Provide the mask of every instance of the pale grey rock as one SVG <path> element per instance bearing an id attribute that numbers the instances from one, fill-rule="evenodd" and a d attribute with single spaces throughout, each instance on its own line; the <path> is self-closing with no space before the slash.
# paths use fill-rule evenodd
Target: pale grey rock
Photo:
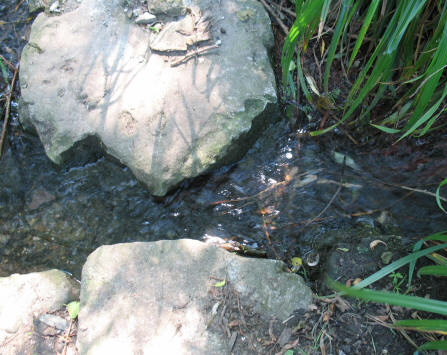
<path id="1" fill-rule="evenodd" d="M 127 18 L 121 0 L 84 0 L 77 9 L 59 16 L 39 15 L 33 24 L 29 42 L 23 50 L 20 67 L 21 89 L 20 118 L 25 127 L 35 128 L 50 159 L 57 163 L 62 162 L 64 155 L 75 143 L 93 136 L 99 139 L 107 152 L 129 167 L 138 179 L 144 183 L 152 194 L 162 195 L 186 178 L 196 177 L 219 165 L 229 163 L 239 159 L 262 128 L 278 116 L 271 114 L 276 108 L 276 95 L 275 82 L 267 51 L 273 44 L 270 21 L 262 5 L 256 0 L 230 0 L 148 1 L 148 8 L 151 13 L 170 15 L 164 19 L 165 25 L 159 34 L 151 33 Z M 173 33 L 165 30 L 170 26 L 180 30 L 174 44 L 168 40 Z M 216 41 L 221 45 L 198 56 L 195 51 L 206 46 L 216 47 Z M 178 17 L 164 8 L 168 4 L 182 17 Z M 180 61 L 187 55 L 189 60 Z"/>
<path id="2" fill-rule="evenodd" d="M 63 305 L 79 298 L 79 285 L 70 280 L 66 274 L 58 270 L 49 270 L 49 271 L 26 274 L 14 274 L 8 277 L 0 278 L 0 344 L 2 344 L 2 354 L 11 354 L 15 353 L 13 349 L 19 344 L 23 345 L 28 337 L 28 333 L 33 330 L 33 316 L 37 316 L 41 314 L 54 311 L 62 307 Z"/>
<path id="3" fill-rule="evenodd" d="M 141 242 L 100 247 L 89 256 L 82 270 L 81 303 L 77 343 L 80 354 L 107 354 L 111 353 L 128 354 L 229 354 L 227 336 L 210 326 L 213 314 L 218 308 L 209 293 L 219 279 L 224 280 L 239 293 L 240 301 L 243 307 L 250 306 L 267 322 L 274 317 L 282 322 L 296 309 L 307 309 L 311 302 L 311 292 L 300 276 L 285 272 L 285 266 L 281 261 L 246 258 L 232 254 L 215 246 L 192 240 L 183 239 L 175 241 Z"/>
<path id="4" fill-rule="evenodd" d="M 152 13 L 156 15 L 161 15 L 178 16 L 186 14 L 186 9 L 185 3 L 192 2 L 189 0 L 148 0 L 148 10 Z"/>

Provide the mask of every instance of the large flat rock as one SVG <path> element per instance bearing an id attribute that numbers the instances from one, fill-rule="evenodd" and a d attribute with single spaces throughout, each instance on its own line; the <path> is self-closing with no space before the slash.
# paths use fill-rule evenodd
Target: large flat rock
<path id="1" fill-rule="evenodd" d="M 274 119 L 270 112 L 276 105 L 275 80 L 267 53 L 273 42 L 269 19 L 262 5 L 257 0 L 202 0 L 148 1 L 148 9 L 157 12 L 157 20 L 164 25 L 158 34 L 146 27 L 138 25 L 124 13 L 123 0 L 83 0 L 77 9 L 59 16 L 40 14 L 33 24 L 29 41 L 22 53 L 20 67 L 21 96 L 20 117 L 25 126 L 35 127 L 50 159 L 57 163 L 63 161 L 63 154 L 80 141 L 92 136 L 97 137 L 107 152 L 128 166 L 153 194 L 162 195 L 184 179 L 197 176 L 218 165 L 238 159 L 249 147 L 250 142 L 262 125 Z"/>
<path id="2" fill-rule="evenodd" d="M 247 258 L 235 255 L 214 246 L 197 241 L 184 239 L 176 241 L 141 242 L 100 247 L 88 257 L 82 273 L 81 298 L 81 311 L 79 315 L 78 348 L 81 354 L 230 354 L 228 337 L 214 325 L 213 308 L 217 307 L 211 296 L 218 280 L 226 280 L 224 287 L 232 287 L 243 307 L 249 307 L 267 322 L 273 318 L 282 321 L 297 309 L 306 309 L 311 301 L 311 292 L 298 275 L 285 272 L 283 263 L 279 261 Z"/>

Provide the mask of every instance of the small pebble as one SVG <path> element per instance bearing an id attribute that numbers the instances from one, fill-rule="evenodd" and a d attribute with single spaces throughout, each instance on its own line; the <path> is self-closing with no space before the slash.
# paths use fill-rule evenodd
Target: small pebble
<path id="1" fill-rule="evenodd" d="M 138 24 L 144 24 L 142 25 L 150 24 L 154 23 L 156 20 L 157 19 L 155 15 L 151 14 L 148 12 L 144 12 L 144 13 L 138 16 L 135 21 Z"/>

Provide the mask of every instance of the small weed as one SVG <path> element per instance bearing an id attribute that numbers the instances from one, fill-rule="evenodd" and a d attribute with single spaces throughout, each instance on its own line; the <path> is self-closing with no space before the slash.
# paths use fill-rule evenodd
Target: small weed
<path id="1" fill-rule="evenodd" d="M 390 278 L 391 278 L 392 282 L 393 288 L 394 293 L 400 293 L 401 290 L 400 287 L 405 280 L 405 277 L 399 272 L 393 272 L 387 276 Z"/>

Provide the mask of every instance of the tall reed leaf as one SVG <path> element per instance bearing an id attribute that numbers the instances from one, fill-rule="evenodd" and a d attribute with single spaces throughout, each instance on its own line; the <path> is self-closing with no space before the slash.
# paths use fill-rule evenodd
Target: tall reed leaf
<path id="1" fill-rule="evenodd" d="M 394 327 L 399 327 L 412 328 L 416 330 L 430 332 L 438 332 L 442 334 L 446 334 L 447 326 L 447 320 L 433 319 L 412 319 L 410 320 L 404 320 L 398 321 L 393 324 Z"/>
<path id="2" fill-rule="evenodd" d="M 438 245 L 415 252 L 412 253 L 404 257 L 397 260 L 378 271 L 362 281 L 353 287 L 355 289 L 359 289 L 367 286 L 382 278 L 390 273 L 403 266 L 411 262 L 416 260 L 421 257 L 447 247 L 447 242 L 442 244 Z"/>
<path id="3" fill-rule="evenodd" d="M 336 290 L 350 296 L 358 298 L 368 302 L 370 301 L 389 304 L 418 310 L 425 311 L 447 316 L 447 302 L 420 297 L 404 295 L 380 291 L 377 291 L 365 289 L 356 289 L 352 287 L 350 288 L 331 280 L 328 280 L 329 285 Z"/>
<path id="4" fill-rule="evenodd" d="M 368 8 L 368 10 L 366 14 L 360 31 L 354 47 L 352 51 L 348 66 L 348 70 L 349 70 L 362 44 L 373 17 L 375 15 L 380 1 L 378 0 L 373 0 Z"/>
<path id="5" fill-rule="evenodd" d="M 282 77 L 283 85 L 287 85 L 288 80 L 287 79 L 290 63 L 294 55 L 297 42 L 302 39 L 305 33 L 307 33 L 309 38 L 314 32 L 319 20 L 324 0 L 308 0 L 306 1 L 297 1 L 296 7 L 300 9 L 300 13 L 297 15 L 296 19 L 291 28 L 288 35 L 285 40 L 282 52 L 281 62 L 282 70 Z"/>
<path id="6" fill-rule="evenodd" d="M 365 1 L 341 0 L 333 3 L 340 7 L 335 20 L 328 16 L 330 0 L 296 1 L 297 17 L 283 48 L 283 83 L 287 85 L 284 74 L 294 53 L 295 45 L 299 51 L 306 49 L 304 45 L 315 30 L 315 24 L 319 21 L 319 37 L 322 33 L 323 24 L 329 19 L 333 21 L 334 29 L 327 53 L 323 81 L 325 95 L 329 94 L 329 87 L 331 68 L 336 59 L 346 60 L 348 71 L 352 71 L 354 60 L 362 54 L 366 55 L 366 63 L 360 69 L 345 101 L 343 115 L 332 126 L 310 133 L 315 136 L 329 131 L 348 120 L 360 121 L 365 119 L 376 106 L 387 97 L 388 88 L 392 89 L 397 101 L 395 107 L 402 107 L 409 102 L 411 108 L 407 114 L 400 116 L 395 122 L 369 123 L 386 133 L 402 133 L 400 140 L 414 134 L 423 135 L 441 126 L 434 124 L 444 117 L 447 107 L 441 106 L 447 97 L 447 78 L 446 74 L 447 60 L 447 1 L 407 0 L 393 1 L 377 0 Z M 350 47 L 348 37 L 353 35 L 357 37 L 354 45 Z M 361 52 L 361 48 L 366 48 L 366 43 L 370 48 L 366 54 Z M 340 48 L 340 56 L 336 57 L 337 48 Z M 354 119 L 353 116 L 357 111 L 361 111 Z"/>
<path id="7" fill-rule="evenodd" d="M 324 77 L 323 83 L 325 94 L 328 94 L 328 84 L 329 78 L 330 68 L 334 59 L 335 53 L 344 27 L 345 27 L 347 18 L 349 13 L 348 10 L 352 6 L 353 0 L 344 0 L 342 6 L 340 14 L 334 31 L 329 49 L 325 68 Z"/>
<path id="8" fill-rule="evenodd" d="M 399 139 L 402 139 L 410 134 L 420 126 L 431 118 L 433 114 L 440 105 L 447 94 L 446 88 L 445 87 L 440 99 L 423 115 L 422 114 L 426 108 L 431 102 L 442 75 L 443 71 L 447 64 L 447 23 L 446 21 L 438 47 L 429 66 L 425 72 L 425 75 L 429 78 L 424 84 L 422 89 L 418 95 L 415 108 L 412 116 L 404 128 L 407 132 Z"/>

